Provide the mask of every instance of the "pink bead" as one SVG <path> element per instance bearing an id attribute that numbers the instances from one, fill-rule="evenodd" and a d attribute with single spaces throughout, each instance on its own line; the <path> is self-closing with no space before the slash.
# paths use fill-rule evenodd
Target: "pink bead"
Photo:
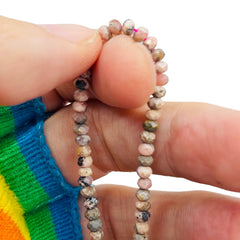
<path id="1" fill-rule="evenodd" d="M 85 112 L 87 107 L 87 104 L 84 102 L 75 102 L 77 101 L 73 102 L 72 107 L 74 111 L 79 112 Z"/>
<path id="2" fill-rule="evenodd" d="M 152 168 L 150 167 L 139 166 L 137 170 L 137 175 L 138 173 L 139 177 L 146 179 L 144 178 L 149 178 L 151 176 L 152 172 Z"/>
<path id="3" fill-rule="evenodd" d="M 111 20 L 109 23 L 109 29 L 111 33 L 116 35 L 120 34 L 122 30 L 121 25 L 121 23 L 117 20 L 113 19 L 115 20 Z"/>
<path id="4" fill-rule="evenodd" d="M 89 96 L 89 92 L 84 90 L 76 90 L 74 93 L 74 99 L 77 101 L 83 102 L 88 100 Z"/>
<path id="5" fill-rule="evenodd" d="M 153 50 L 157 45 L 157 39 L 154 37 L 148 37 L 143 43 L 149 50 Z"/>
<path id="6" fill-rule="evenodd" d="M 111 37 L 111 33 L 108 27 L 109 26 L 104 26 L 106 25 L 102 26 L 98 29 L 100 35 L 103 40 L 108 41 Z"/>
<path id="7" fill-rule="evenodd" d="M 135 32 L 134 30 L 133 39 L 138 42 L 144 41 L 144 39 L 146 39 L 148 35 L 148 30 L 146 28 L 142 27 L 138 28 Z"/>
<path id="8" fill-rule="evenodd" d="M 144 189 L 146 190 L 150 188 L 151 188 L 152 184 L 152 181 L 148 178 L 145 179 L 141 178 L 137 181 L 139 182 L 137 183 L 140 189 Z"/>
<path id="9" fill-rule="evenodd" d="M 155 68 L 158 73 L 162 73 L 167 71 L 168 67 L 167 63 L 163 61 L 159 61 L 155 63 Z"/>
<path id="10" fill-rule="evenodd" d="M 157 79 L 156 83 L 158 86 L 162 86 L 166 85 L 169 81 L 169 79 L 167 75 L 163 74 L 159 74 L 158 76 L 157 74 Z"/>
<path id="11" fill-rule="evenodd" d="M 155 150 L 153 145 L 151 144 L 150 144 L 143 143 L 139 145 L 138 150 L 141 155 L 145 156 L 149 156 L 153 154 L 154 150 Z"/>

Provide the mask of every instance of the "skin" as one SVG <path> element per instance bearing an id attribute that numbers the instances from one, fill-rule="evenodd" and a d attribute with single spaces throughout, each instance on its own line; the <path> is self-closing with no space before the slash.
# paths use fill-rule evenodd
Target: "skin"
<path id="1" fill-rule="evenodd" d="M 93 92 L 87 113 L 90 131 L 92 151 L 94 179 L 101 177 L 112 171 L 135 171 L 137 165 L 136 158 L 140 132 L 146 106 L 142 106 L 152 89 L 155 81 L 159 81 L 164 75 L 155 76 L 148 52 L 137 43 L 133 43 L 131 39 L 119 38 L 113 39 L 103 46 L 100 38 L 96 31 L 74 25 L 50 25 L 38 26 L 31 24 L 0 17 L 0 52 L 0 94 L 0 105 L 6 105 L 17 104 L 41 95 L 48 111 L 56 112 L 45 123 L 44 129 L 48 145 L 55 160 L 63 175 L 70 184 L 76 185 L 77 174 L 74 135 L 72 131 L 73 122 L 71 117 L 73 112 L 70 107 L 62 107 L 65 100 L 71 101 L 74 90 L 72 83 L 73 79 L 94 64 Z M 155 174 L 180 177 L 234 191 L 240 191 L 240 167 L 239 162 L 240 152 L 238 145 L 240 138 L 240 113 L 236 111 L 202 103 L 166 103 L 162 110 L 155 147 L 153 170 Z M 152 192 L 152 216 L 150 222 L 150 239 L 179 240 L 198 240 L 202 239 L 235 240 L 240 239 L 240 201 L 235 198 L 212 193 L 199 191 L 179 193 L 156 192 Z M 120 186 L 108 185 L 97 186 L 97 194 L 100 201 L 99 208 L 103 214 L 102 218 L 104 227 L 105 239 L 131 239 L 134 221 L 135 189 Z M 82 216 L 83 235 L 87 239 L 88 233 L 84 217 Z M 133 96 L 134 105 L 130 101 L 131 97 L 126 100 L 126 88 L 129 96 Z M 138 58 L 134 66 L 128 62 Z M 119 52 L 129 47 L 130 51 Z M 84 209 L 80 198 L 80 209 Z M 120 70 L 121 74 L 113 75 Z"/>

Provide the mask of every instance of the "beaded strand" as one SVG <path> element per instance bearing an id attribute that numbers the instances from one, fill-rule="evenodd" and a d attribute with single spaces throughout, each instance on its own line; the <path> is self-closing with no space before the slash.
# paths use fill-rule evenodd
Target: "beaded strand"
<path id="1" fill-rule="evenodd" d="M 73 118 L 75 125 L 73 130 L 76 135 L 77 150 L 79 170 L 79 176 L 78 183 L 82 188 L 80 192 L 84 198 L 85 216 L 88 220 L 87 226 L 90 231 L 90 240 L 99 240 L 103 239 L 102 222 L 100 218 L 100 212 L 97 207 L 98 203 L 98 199 L 96 197 L 96 190 L 92 183 L 93 182 L 91 166 L 93 162 L 91 155 L 91 148 L 89 144 L 91 140 L 88 134 L 89 128 L 86 122 L 87 118 L 85 114 L 87 110 L 87 106 L 86 102 L 89 97 L 89 83 L 91 80 L 92 74 L 90 69 L 74 81 L 74 84 L 77 89 L 74 93 L 74 102 L 71 104 L 74 111 Z M 133 240 L 147 240 L 149 228 L 148 221 L 151 215 L 149 211 L 151 207 L 150 199 L 151 195 L 149 190 L 152 185 L 151 179 L 149 178 L 152 173 L 151 165 L 153 162 L 154 145 L 153 144 L 156 137 L 154 132 L 157 130 L 158 125 L 157 121 L 160 117 L 160 110 L 163 106 L 163 102 L 161 98 L 165 96 L 166 90 L 161 86 L 156 86 L 154 92 L 151 96 L 148 102 L 149 110 L 145 113 L 146 120 L 143 124 L 144 131 L 140 134 L 141 143 L 138 148 L 139 155 L 138 157 L 138 161 L 140 165 L 137 169 L 137 173 L 139 177 L 138 184 L 139 188 L 136 193 L 137 200 L 135 216 L 137 221 L 134 226 L 135 232 L 133 236 Z M 102 26 L 98 29 L 104 43 L 116 35 L 123 34 L 130 36 L 137 42 L 142 42 L 151 53 L 155 67 L 157 73 L 162 73 L 166 71 L 168 67 L 166 62 L 162 61 L 165 55 L 164 51 L 161 49 L 155 49 L 158 40 L 154 37 L 148 37 L 148 30 L 142 26 L 136 29 L 133 21 L 129 19 L 122 24 L 117 20 L 113 20 L 109 22 L 109 26 Z"/>

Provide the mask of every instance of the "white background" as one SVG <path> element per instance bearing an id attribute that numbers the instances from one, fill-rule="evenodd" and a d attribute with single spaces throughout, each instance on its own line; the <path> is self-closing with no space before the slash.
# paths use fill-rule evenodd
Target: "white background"
<path id="1" fill-rule="evenodd" d="M 166 101 L 195 101 L 206 102 L 234 109 L 240 109 L 239 83 L 240 79 L 240 45 L 240 26 L 239 1 L 229 0 L 166 0 L 152 1 L 130 0 L 126 1 L 86 0 L 43 0 L 39 1 L 27 0 L 0 0 L 0 14 L 4 16 L 35 23 L 72 23 L 97 28 L 115 18 L 122 22 L 129 18 L 133 19 L 137 27 L 144 26 L 148 28 L 151 35 L 156 36 L 159 41 L 158 47 L 163 48 L 166 53 L 165 59 L 169 65 L 168 75 L 171 79 L 167 87 Z M 153 188 L 166 191 L 207 190 L 239 196 L 240 195 L 200 184 L 193 183 L 187 180 L 168 177 L 152 176 Z M 113 173 L 95 183 L 110 183 L 121 184 L 136 187 L 137 178 L 136 173 Z"/>

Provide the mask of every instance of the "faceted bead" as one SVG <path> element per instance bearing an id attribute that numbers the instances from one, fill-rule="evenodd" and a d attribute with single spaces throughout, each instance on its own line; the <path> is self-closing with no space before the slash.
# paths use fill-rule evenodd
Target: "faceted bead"
<path id="1" fill-rule="evenodd" d="M 151 189 L 152 183 L 151 179 L 147 178 L 143 179 L 145 178 L 141 178 L 137 181 L 139 182 L 137 183 L 140 189 L 148 190 L 150 187 Z"/>
<path id="2" fill-rule="evenodd" d="M 148 211 L 136 211 L 135 213 L 135 217 L 136 217 L 138 222 L 147 222 L 151 215 L 150 214 Z"/>
<path id="3" fill-rule="evenodd" d="M 81 90 L 85 90 L 89 88 L 89 84 L 87 80 L 83 78 L 80 77 L 76 79 L 74 83 L 75 87 Z"/>
<path id="4" fill-rule="evenodd" d="M 91 240 L 99 240 L 103 239 L 104 234 L 102 230 L 101 230 L 94 232 L 90 232 L 90 236 Z"/>
<path id="5" fill-rule="evenodd" d="M 151 207 L 151 203 L 146 201 L 144 202 L 140 201 L 142 202 L 139 201 L 137 202 L 136 203 L 136 208 L 141 211 L 146 211 L 150 209 Z"/>
<path id="6" fill-rule="evenodd" d="M 147 110 L 145 115 L 148 120 L 156 121 L 160 118 L 161 114 L 161 112 L 157 110 Z"/>
<path id="7" fill-rule="evenodd" d="M 92 157 L 90 156 L 86 156 L 88 157 L 79 157 L 78 160 L 78 165 L 82 167 L 86 167 L 84 168 L 89 167 L 92 165 L 93 161 Z"/>
<path id="8" fill-rule="evenodd" d="M 119 35 L 121 33 L 122 29 L 121 24 L 118 20 L 114 19 L 115 20 L 111 20 L 109 23 L 109 29 L 111 33 L 115 35 Z"/>
<path id="9" fill-rule="evenodd" d="M 76 101 L 72 103 L 72 107 L 74 111 L 81 113 L 85 112 L 87 108 L 87 106 L 86 102 L 78 102 Z"/>
<path id="10" fill-rule="evenodd" d="M 135 41 L 139 42 L 143 41 L 147 38 L 148 34 L 148 30 L 147 29 L 143 27 L 139 27 L 138 29 L 134 31 L 133 38 Z"/>
<path id="11" fill-rule="evenodd" d="M 162 98 L 158 98 L 152 97 L 154 98 L 150 98 L 150 100 L 148 102 L 148 106 L 152 109 L 156 110 L 161 109 L 164 104 L 164 102 L 160 99 Z"/>
<path id="12" fill-rule="evenodd" d="M 100 35 L 102 39 L 103 40 L 108 41 L 111 37 L 111 33 L 108 27 L 109 26 L 102 25 L 104 26 L 101 26 L 98 30 Z"/>
<path id="13" fill-rule="evenodd" d="M 124 34 L 129 35 L 131 35 L 133 32 L 133 28 L 134 30 L 135 25 L 133 21 L 129 19 L 127 19 L 123 24 L 122 30 Z"/>
<path id="14" fill-rule="evenodd" d="M 97 207 L 98 203 L 98 201 L 96 197 L 89 197 L 91 198 L 86 198 L 84 201 L 84 207 L 85 207 L 89 210 L 94 208 Z"/>
<path id="15" fill-rule="evenodd" d="M 100 216 L 100 212 L 98 208 L 93 208 L 95 209 L 88 210 L 85 212 L 85 216 L 88 220 L 92 221 L 90 220 L 95 220 L 99 218 Z"/>
<path id="16" fill-rule="evenodd" d="M 93 181 L 93 178 L 90 176 L 87 176 L 83 177 L 79 177 L 78 181 L 79 185 L 83 187 L 87 187 L 91 185 Z"/>
<path id="17" fill-rule="evenodd" d="M 155 63 L 155 68 L 157 73 L 163 73 L 167 71 L 168 70 L 168 66 L 166 62 L 162 61 L 159 61 Z"/>
<path id="18" fill-rule="evenodd" d="M 157 39 L 154 37 L 148 37 L 143 43 L 150 51 L 154 49 L 157 45 Z"/>
<path id="19" fill-rule="evenodd" d="M 90 81 L 92 77 L 92 73 L 91 70 L 87 70 L 87 71 L 81 74 L 80 77 L 81 78 L 86 79 L 84 80 Z"/>
<path id="20" fill-rule="evenodd" d="M 90 136 L 86 135 L 78 135 L 75 140 L 77 144 L 82 146 L 87 145 L 90 141 L 91 140 Z"/>
<path id="21" fill-rule="evenodd" d="M 89 129 L 88 125 L 84 124 L 78 125 L 80 124 L 76 124 L 74 127 L 74 133 L 78 135 L 85 134 L 87 134 L 88 133 Z"/>
<path id="22" fill-rule="evenodd" d="M 136 192 L 136 196 L 139 201 L 148 201 L 150 198 L 151 197 L 150 192 L 149 190 L 144 190 L 140 189 Z"/>
<path id="23" fill-rule="evenodd" d="M 164 87 L 160 86 L 155 86 L 155 90 L 153 94 L 154 97 L 159 98 L 164 97 L 166 93 L 166 91 Z"/>
<path id="24" fill-rule="evenodd" d="M 154 51 L 153 49 L 152 56 L 153 60 L 156 62 L 157 62 L 163 59 L 165 55 L 164 51 L 161 49 L 155 49 Z"/>
<path id="25" fill-rule="evenodd" d="M 75 123 L 80 124 L 84 124 L 86 122 L 87 118 L 85 114 L 86 113 L 80 112 L 74 112 L 73 116 L 72 116 Z"/>
<path id="26" fill-rule="evenodd" d="M 169 81 L 169 77 L 168 76 L 164 74 L 159 74 L 161 75 L 157 76 L 157 79 L 156 84 L 160 86 L 162 86 L 166 85 Z"/>
<path id="27" fill-rule="evenodd" d="M 80 168 L 78 172 L 78 173 L 80 177 L 84 177 L 91 176 L 93 173 L 91 168 Z"/>
<path id="28" fill-rule="evenodd" d="M 143 143 L 139 145 L 138 150 L 141 155 L 148 156 L 152 155 L 154 151 L 155 150 L 153 145 L 151 144 L 149 144 Z"/>
<path id="29" fill-rule="evenodd" d="M 89 96 L 89 92 L 85 90 L 76 90 L 74 93 L 74 99 L 77 101 L 83 102 L 88 100 Z"/>
<path id="30" fill-rule="evenodd" d="M 102 221 L 100 219 L 96 219 L 96 220 L 89 221 L 87 225 L 88 229 L 92 232 L 94 232 L 99 231 L 102 227 Z"/>
<path id="31" fill-rule="evenodd" d="M 151 156 L 146 156 L 140 155 L 138 156 L 138 160 L 140 164 L 140 165 L 145 166 L 150 166 L 153 162 L 153 157 Z"/>
<path id="32" fill-rule="evenodd" d="M 143 129 L 150 132 L 154 132 L 156 131 L 158 127 L 158 123 L 156 121 L 146 120 L 143 124 Z"/>
<path id="33" fill-rule="evenodd" d="M 144 178 L 149 178 L 151 176 L 152 172 L 152 168 L 150 167 L 139 166 L 137 169 L 137 175 L 138 173 L 139 177 Z"/>
<path id="34" fill-rule="evenodd" d="M 83 187 L 80 192 L 82 196 L 87 198 L 88 197 L 92 197 L 96 194 L 96 190 L 94 186 L 90 186 L 86 187 Z"/>
<path id="35" fill-rule="evenodd" d="M 135 229 L 138 234 L 142 234 L 143 235 L 148 233 L 149 231 L 149 226 L 147 222 L 137 222 L 135 225 Z"/>
<path id="36" fill-rule="evenodd" d="M 133 237 L 133 240 L 148 240 L 148 237 L 145 235 L 143 235 L 135 233 Z"/>
<path id="37" fill-rule="evenodd" d="M 147 131 L 143 131 L 140 136 L 141 140 L 145 143 L 153 143 L 156 137 L 156 135 L 152 132 Z"/>
<path id="38" fill-rule="evenodd" d="M 91 152 L 91 149 L 89 145 L 84 145 L 86 146 L 79 146 L 77 149 L 77 155 L 81 157 L 86 157 L 90 156 Z"/>

